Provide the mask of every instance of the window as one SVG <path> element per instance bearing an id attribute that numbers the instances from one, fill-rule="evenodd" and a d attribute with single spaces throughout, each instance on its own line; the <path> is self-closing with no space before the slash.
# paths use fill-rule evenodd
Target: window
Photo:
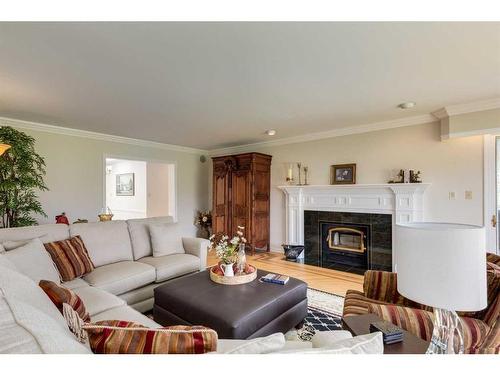
<path id="1" fill-rule="evenodd" d="M 113 214 L 113 220 L 120 220 L 164 216 L 172 216 L 176 219 L 176 169 L 173 163 L 105 157 L 105 205 Z"/>

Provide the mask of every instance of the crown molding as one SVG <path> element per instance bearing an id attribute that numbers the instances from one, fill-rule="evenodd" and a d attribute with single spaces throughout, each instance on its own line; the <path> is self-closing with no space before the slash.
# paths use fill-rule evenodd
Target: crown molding
<path id="1" fill-rule="evenodd" d="M 415 116 L 380 122 L 343 128 L 321 132 L 311 133 L 303 135 L 279 139 L 248 144 L 209 150 L 209 155 L 212 156 L 250 151 L 258 147 L 266 147 L 277 146 L 325 139 L 349 135 L 396 128 L 409 126 L 427 123 L 436 122 L 436 118 L 430 114 Z"/>
<path id="2" fill-rule="evenodd" d="M 500 108 L 500 98 L 492 98 L 492 99 L 460 104 L 446 106 L 432 113 L 433 116 L 440 120 L 452 116 L 470 113 L 477 112 L 485 111 Z"/>
<path id="3" fill-rule="evenodd" d="M 206 153 L 206 150 L 199 149 L 157 142 L 118 136 L 95 132 L 63 127 L 52 125 L 9 118 L 4 117 L 0 117 L 0 126 L 9 126 L 22 129 L 38 131 L 55 134 L 73 136 L 103 141 L 113 142 L 145 147 L 151 147 L 171 151 L 182 152 L 194 154 L 201 154 Z"/>

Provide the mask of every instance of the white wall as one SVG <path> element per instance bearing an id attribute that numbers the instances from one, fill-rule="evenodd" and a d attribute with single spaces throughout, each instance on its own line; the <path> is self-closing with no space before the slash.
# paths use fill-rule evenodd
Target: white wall
<path id="1" fill-rule="evenodd" d="M 169 174 L 169 164 L 159 163 L 153 163 L 147 162 L 147 217 L 153 217 L 171 215 L 172 212 L 169 206 L 169 194 L 175 195 L 175 191 L 169 192 L 170 179 L 176 177 Z"/>
<path id="2" fill-rule="evenodd" d="M 424 181 L 432 184 L 425 193 L 425 220 L 436 221 L 448 221 L 483 225 L 483 142 L 481 136 L 477 136 L 444 141 L 440 141 L 440 125 L 436 123 L 426 124 L 367 133 L 344 136 L 315 141 L 268 147 L 256 147 L 250 150 L 273 155 L 271 177 L 272 181 L 271 202 L 271 248 L 277 251 L 285 238 L 284 193 L 276 187 L 285 184 L 285 162 L 298 161 L 309 167 L 309 184 L 329 184 L 330 168 L 332 164 L 357 163 L 357 183 L 362 184 L 387 182 L 393 171 L 403 168 L 421 170 Z M 473 200 L 464 200 L 465 190 L 472 190 Z M 456 200 L 449 200 L 449 191 L 455 191 Z M 209 186 L 211 203 L 211 189 L 212 183 L 210 170 Z"/>
<path id="3" fill-rule="evenodd" d="M 46 183 L 50 190 L 40 194 L 41 203 L 49 218 L 38 218 L 40 223 L 55 223 L 54 217 L 64 211 L 68 216 L 70 221 L 74 221 L 79 218 L 85 218 L 91 221 L 97 221 L 97 215 L 103 206 L 104 196 L 104 155 L 111 155 L 118 158 L 124 158 L 163 161 L 176 163 L 178 191 L 177 195 L 178 213 L 178 220 L 185 234 L 195 235 L 196 229 L 193 223 L 196 210 L 208 208 L 207 195 L 208 163 L 203 164 L 199 160 L 199 154 L 100 140 L 68 135 L 56 134 L 41 131 L 18 129 L 36 138 L 35 148 L 45 159 L 47 167 Z"/>
<path id="4" fill-rule="evenodd" d="M 148 204 L 147 199 L 147 182 L 146 162 L 142 161 L 122 160 L 111 164 L 112 174 L 106 174 L 106 204 L 111 210 L 114 215 L 113 219 L 118 220 L 125 220 L 131 218 L 143 218 L 147 217 L 147 208 Z M 116 196 L 116 175 L 133 172 L 135 181 L 135 192 L 133 196 Z"/>

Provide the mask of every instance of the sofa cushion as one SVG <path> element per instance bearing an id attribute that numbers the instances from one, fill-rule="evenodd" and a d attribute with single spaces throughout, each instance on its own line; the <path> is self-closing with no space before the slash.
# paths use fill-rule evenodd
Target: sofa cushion
<path id="1" fill-rule="evenodd" d="M 42 353 L 57 354 L 61 353 L 86 354 L 90 352 L 88 348 L 77 341 L 66 325 L 61 326 L 57 321 L 37 308 L 19 299 L 10 293 L 4 293 L 4 290 L 0 288 L 0 300 L 5 301 L 9 308 L 9 312 L 16 324 L 24 329 L 21 337 L 11 336 L 12 343 L 7 343 L 7 347 L 15 346 L 19 341 L 28 343 L 30 352 L 37 353 Z M 32 336 L 39 348 L 36 348 L 31 340 L 27 341 L 27 333 Z M 53 303 L 46 297 L 49 304 Z M 40 288 L 33 284 L 36 287 L 43 293 Z M 62 319 L 63 316 L 58 313 Z"/>
<path id="2" fill-rule="evenodd" d="M 0 306 L 10 317 L 0 313 L 0 320 L 12 320 L 23 329 L 14 328 L 6 333 L 2 330 L 0 342 L 5 346 L 0 351 L 9 351 L 8 347 L 13 348 L 23 341 L 28 344 L 23 350 L 36 353 L 89 353 L 89 349 L 76 341 L 68 328 L 65 320 L 58 310 L 39 286 L 35 282 L 24 275 L 9 268 L 0 266 Z M 34 347 L 28 335 L 32 336 L 39 347 Z M 6 338 L 8 333 L 10 339 Z"/>
<path id="3" fill-rule="evenodd" d="M 125 261 L 98 267 L 90 273 L 84 276 L 84 280 L 92 286 L 100 288 L 113 294 L 118 295 L 154 282 L 156 278 L 156 273 L 154 267 L 140 262 L 128 261 Z"/>
<path id="4" fill-rule="evenodd" d="M 146 257 L 139 260 L 139 262 L 153 266 L 156 271 L 156 283 L 160 282 L 180 276 L 193 272 L 198 271 L 200 266 L 200 260 L 198 257 L 188 254 L 174 254 L 170 255 L 157 257 Z"/>
<path id="5" fill-rule="evenodd" d="M 248 340 L 244 340 L 241 344 L 228 350 L 223 353 L 225 354 L 265 354 L 274 352 L 283 349 L 285 345 L 285 338 L 283 333 L 276 333 L 271 335 Z"/>
<path id="6" fill-rule="evenodd" d="M 78 278 L 90 272 L 95 268 L 90 258 L 87 250 L 80 236 L 75 236 L 68 239 L 44 244 L 46 250 L 50 255 L 60 274 L 62 281 L 70 281 L 76 278 Z"/>
<path id="7" fill-rule="evenodd" d="M 167 255 L 184 253 L 184 250 L 182 240 L 182 236 L 179 224 L 162 224 L 154 223 L 149 225 L 153 253 L 153 257 L 157 257 Z"/>
<path id="8" fill-rule="evenodd" d="M 172 223 L 174 219 L 170 216 L 163 217 L 159 217 L 140 219 L 133 219 L 127 220 L 127 223 L 130 235 L 134 260 L 137 260 L 144 257 L 151 256 L 153 254 L 150 235 L 149 228 L 150 224 Z"/>
<path id="9" fill-rule="evenodd" d="M 82 328 L 87 332 L 91 348 L 94 353 L 101 354 L 201 354 L 217 350 L 217 333 L 210 329 L 200 326 L 173 326 L 169 327 L 152 329 L 133 322 L 113 320 L 97 322 L 91 325 L 86 325 Z"/>
<path id="10" fill-rule="evenodd" d="M 90 285 L 82 279 L 81 278 L 77 278 L 67 282 L 63 282 L 61 285 L 69 289 L 73 290 L 84 287 L 88 287 Z"/>
<path id="11" fill-rule="evenodd" d="M 298 354 L 296 353 L 305 354 L 383 354 L 384 348 L 383 340 L 381 331 L 369 334 L 356 336 L 348 339 L 338 341 L 326 347 L 308 349 L 286 350 L 287 349 L 277 352 L 284 354 Z"/>
<path id="12" fill-rule="evenodd" d="M 126 321 L 135 322 L 149 328 L 161 328 L 161 326 L 153 320 L 144 315 L 127 305 L 116 307 L 105 311 L 90 317 L 93 322 L 109 320 L 119 320 Z"/>
<path id="13" fill-rule="evenodd" d="M 126 221 L 108 221 L 110 222 L 84 223 L 74 224 L 70 225 L 70 235 L 75 236 L 80 235 L 87 249 L 93 264 L 97 267 L 109 264 L 133 259 L 130 238 Z"/>
<path id="14" fill-rule="evenodd" d="M 35 339 L 26 329 L 19 325 L 18 325 L 10 308 L 1 291 L 0 292 L 0 354 L 30 354 L 41 353 L 41 349 Z"/>
<path id="15" fill-rule="evenodd" d="M 123 300 L 110 293 L 95 287 L 88 286 L 86 287 L 79 288 L 74 291 L 82 300 L 86 307 L 86 308 L 92 319 L 94 315 L 98 314 L 111 309 L 122 306 L 126 304 Z"/>
<path id="16" fill-rule="evenodd" d="M 0 266 L 0 288 L 4 289 L 4 294 L 7 296 L 13 295 L 18 300 L 39 310 L 51 318 L 63 327 L 67 327 L 66 322 L 58 310 L 41 288 L 31 279 L 27 276 L 21 273 L 6 267 Z"/>
<path id="17" fill-rule="evenodd" d="M 80 297 L 76 293 L 69 289 L 59 285 L 51 281 L 45 280 L 40 280 L 39 285 L 63 315 L 63 304 L 65 303 L 71 306 L 71 307 L 78 315 L 84 322 L 90 322 L 90 317 L 89 313 L 86 308 L 84 303 Z"/>
<path id="18" fill-rule="evenodd" d="M 69 238 L 69 227 L 64 224 L 47 224 L 43 225 L 30 226 L 14 228 L 4 228 L 0 230 L 0 244 L 9 241 L 24 241 L 39 238 L 44 242 L 48 242 L 57 241 Z"/>
<path id="19" fill-rule="evenodd" d="M 60 279 L 59 274 L 54 265 L 50 256 L 45 250 L 44 246 L 38 237 L 29 241 L 28 243 L 13 250 L 8 251 L 3 254 L 10 262 L 14 264 L 17 270 L 30 278 L 37 283 L 41 280 L 48 280 L 59 283 Z"/>
<path id="20" fill-rule="evenodd" d="M 118 295 L 119 298 L 124 300 L 128 305 L 133 305 L 137 303 L 145 301 L 153 297 L 154 293 L 154 289 L 162 283 L 152 283 L 147 285 L 146 285 L 136 289 L 126 292 L 122 294 Z"/>

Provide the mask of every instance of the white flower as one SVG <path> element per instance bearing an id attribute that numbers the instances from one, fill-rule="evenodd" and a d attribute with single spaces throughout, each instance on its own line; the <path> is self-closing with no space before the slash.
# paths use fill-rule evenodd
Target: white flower
<path id="1" fill-rule="evenodd" d="M 204 222 L 205 222 L 209 219 L 207 217 L 203 217 L 202 220 Z"/>
<path id="2" fill-rule="evenodd" d="M 246 238 L 242 238 L 241 240 L 244 244 L 245 243 L 247 242 Z"/>
<path id="3" fill-rule="evenodd" d="M 243 236 L 243 232 L 239 231 L 237 231 L 237 233 L 239 236 Z"/>
<path id="4" fill-rule="evenodd" d="M 241 226 L 236 227 L 241 230 L 242 230 L 246 227 Z"/>
<path id="5" fill-rule="evenodd" d="M 231 239 L 231 244 L 236 245 L 239 243 L 239 239 L 237 237 L 233 237 L 235 238 Z"/>

